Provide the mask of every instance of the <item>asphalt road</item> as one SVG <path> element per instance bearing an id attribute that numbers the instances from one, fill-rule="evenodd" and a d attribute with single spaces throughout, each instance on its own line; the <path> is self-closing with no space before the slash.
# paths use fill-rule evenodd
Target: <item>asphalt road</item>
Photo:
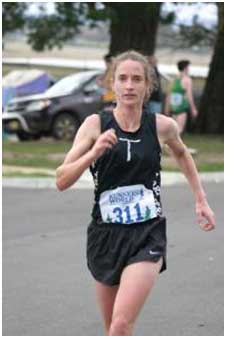
<path id="1" fill-rule="evenodd" d="M 3 285 L 3 336 L 96 336 L 104 334 L 99 311 L 96 305 L 92 278 L 86 266 L 86 228 L 89 221 L 93 194 L 91 190 L 70 190 L 63 193 L 48 189 L 25 189 L 3 188 L 3 199 Z M 180 185 L 162 188 L 164 211 L 168 219 L 168 269 L 159 278 L 137 321 L 134 334 L 146 336 L 223 336 L 223 214 L 224 207 L 223 198 L 223 184 L 210 183 L 205 185 L 209 197 L 209 201 L 216 214 L 217 227 L 213 232 L 205 233 L 195 223 L 193 198 L 187 185 Z"/>

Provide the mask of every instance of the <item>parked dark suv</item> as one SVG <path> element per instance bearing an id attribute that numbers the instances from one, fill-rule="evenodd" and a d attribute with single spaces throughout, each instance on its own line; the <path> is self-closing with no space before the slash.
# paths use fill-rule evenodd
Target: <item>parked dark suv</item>
<path id="1" fill-rule="evenodd" d="M 98 84 L 97 79 L 103 73 L 100 71 L 87 71 L 77 73 L 63 78 L 45 92 L 46 93 L 13 99 L 7 106 L 2 116 L 4 130 L 8 133 L 12 133 L 16 134 L 20 140 L 36 139 L 42 136 L 53 136 L 57 139 L 61 139 L 72 140 L 80 125 L 88 115 L 98 112 L 102 107 L 102 101 L 101 99 L 103 91 Z"/>

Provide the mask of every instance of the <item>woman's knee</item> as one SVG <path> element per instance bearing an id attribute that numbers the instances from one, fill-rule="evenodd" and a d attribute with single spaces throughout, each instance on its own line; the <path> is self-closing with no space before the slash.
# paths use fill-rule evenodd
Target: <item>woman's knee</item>
<path id="1" fill-rule="evenodd" d="M 109 333 L 110 336 L 122 336 L 131 335 L 132 331 L 132 323 L 123 315 L 118 315 L 113 317 L 110 328 Z"/>

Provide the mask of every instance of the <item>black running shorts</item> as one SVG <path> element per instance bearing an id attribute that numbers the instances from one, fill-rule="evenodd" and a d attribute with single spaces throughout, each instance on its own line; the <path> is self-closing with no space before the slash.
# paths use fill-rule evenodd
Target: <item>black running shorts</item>
<path id="1" fill-rule="evenodd" d="M 88 267 L 91 273 L 96 280 L 111 286 L 119 284 L 121 275 L 123 270 L 127 265 L 138 262 L 145 261 L 157 262 L 162 256 L 163 262 L 160 273 L 166 269 L 166 219 L 162 217 L 145 222 L 127 225 L 107 223 L 97 224 L 93 220 L 88 227 L 87 234 L 87 261 Z"/>

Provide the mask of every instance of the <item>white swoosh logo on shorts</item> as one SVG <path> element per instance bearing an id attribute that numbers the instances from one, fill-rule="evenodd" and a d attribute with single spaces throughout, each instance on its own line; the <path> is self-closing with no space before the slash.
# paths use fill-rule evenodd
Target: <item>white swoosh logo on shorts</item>
<path id="1" fill-rule="evenodd" d="M 152 255 L 157 255 L 162 254 L 158 251 L 154 251 L 150 250 L 149 253 Z"/>

